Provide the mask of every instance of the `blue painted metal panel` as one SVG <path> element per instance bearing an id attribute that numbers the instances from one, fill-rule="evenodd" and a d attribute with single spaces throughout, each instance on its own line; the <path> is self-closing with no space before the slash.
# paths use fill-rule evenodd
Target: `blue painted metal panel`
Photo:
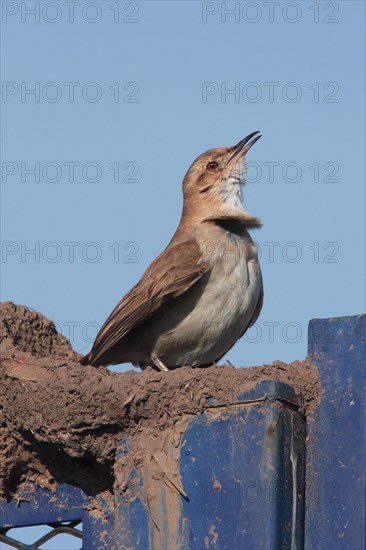
<path id="1" fill-rule="evenodd" d="M 305 424 L 297 410 L 293 387 L 270 380 L 259 384 L 252 390 L 239 397 L 240 402 L 224 408 L 219 401 L 208 400 L 206 412 L 194 417 L 190 422 L 182 443 L 180 465 L 183 486 L 188 495 L 188 499 L 180 498 L 181 513 L 179 530 L 176 534 L 176 548 L 226 548 L 232 550 L 258 548 L 272 549 L 301 548 L 303 540 L 304 494 Z M 169 548 L 168 521 L 168 500 L 163 486 L 161 491 L 159 516 L 162 520 L 158 537 L 154 536 L 155 527 L 149 512 L 140 500 L 138 487 L 145 481 L 135 470 L 130 473 L 131 487 L 136 487 L 131 496 L 118 498 L 116 540 L 118 546 L 138 549 Z M 130 452 L 128 444 L 123 452 Z"/>
<path id="2" fill-rule="evenodd" d="M 54 492 L 41 488 L 34 484 L 29 483 L 16 498 L 9 501 L 0 500 L 0 529 L 12 528 L 47 524 L 51 523 L 81 520 L 83 533 L 82 548 L 86 550 L 111 550 L 114 535 L 113 531 L 114 519 L 107 504 L 103 499 L 99 499 L 101 509 L 104 513 L 104 518 L 95 516 L 88 511 L 89 500 L 87 495 L 78 488 L 68 484 L 59 484 Z"/>
<path id="3" fill-rule="evenodd" d="M 82 519 L 83 508 L 88 505 L 88 501 L 85 495 L 77 488 L 70 485 L 62 484 L 58 485 L 55 494 L 48 490 L 44 490 L 32 484 L 27 484 L 26 488 L 22 490 L 18 497 L 7 502 L 0 500 L 0 527 L 19 527 L 43 524 L 61 521 L 69 521 Z"/>
<path id="4" fill-rule="evenodd" d="M 236 405 L 234 412 L 213 412 L 198 416 L 193 419 L 185 436 L 181 459 L 182 480 L 190 501 L 183 501 L 181 523 L 187 547 L 193 549 L 210 548 L 231 549 L 272 549 L 301 548 L 303 539 L 305 428 L 303 420 L 294 408 L 275 402 L 266 401 L 262 404 Z M 258 398 L 264 397 L 256 390 Z"/>
<path id="5" fill-rule="evenodd" d="M 83 550 L 110 550 L 113 548 L 115 537 L 115 517 L 110 508 L 108 503 L 101 497 L 97 497 L 102 513 L 102 517 L 95 515 L 88 510 L 84 508 L 83 521 Z"/>
<path id="6" fill-rule="evenodd" d="M 365 375 L 365 315 L 311 321 L 309 327 L 309 355 L 318 364 L 320 382 L 324 391 L 318 411 L 308 420 L 306 491 L 306 549 L 344 549 L 361 550 L 366 548 L 365 523 L 365 395 L 364 391 Z"/>
<path id="7" fill-rule="evenodd" d="M 115 540 L 117 548 L 150 549 L 150 529 L 151 529 L 149 512 L 141 500 L 138 496 L 139 490 L 143 484 L 143 477 L 134 469 L 130 472 L 129 479 L 129 488 L 133 488 L 133 494 L 126 496 L 122 494 L 115 494 L 116 508 L 116 517 Z"/>

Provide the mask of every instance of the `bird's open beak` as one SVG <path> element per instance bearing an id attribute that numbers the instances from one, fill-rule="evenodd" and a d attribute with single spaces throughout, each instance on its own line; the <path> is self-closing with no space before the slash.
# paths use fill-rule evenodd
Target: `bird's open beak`
<path id="1" fill-rule="evenodd" d="M 251 147 L 260 139 L 261 135 L 258 135 L 260 131 L 256 131 L 247 136 L 236 145 L 232 147 L 232 151 L 226 164 L 227 165 L 231 163 L 241 157 L 245 156 Z"/>

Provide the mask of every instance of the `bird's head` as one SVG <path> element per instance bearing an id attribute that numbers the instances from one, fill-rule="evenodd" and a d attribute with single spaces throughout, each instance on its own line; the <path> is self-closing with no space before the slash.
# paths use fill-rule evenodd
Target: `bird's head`
<path id="1" fill-rule="evenodd" d="M 245 157 L 248 151 L 261 136 L 258 132 L 253 132 L 234 146 L 214 149 L 209 150 L 198 157 L 192 164 L 188 170 L 183 181 L 184 209 L 188 215 L 203 219 L 208 215 L 241 215 L 246 212 L 243 207 L 242 186 L 244 182 L 245 162 Z"/>

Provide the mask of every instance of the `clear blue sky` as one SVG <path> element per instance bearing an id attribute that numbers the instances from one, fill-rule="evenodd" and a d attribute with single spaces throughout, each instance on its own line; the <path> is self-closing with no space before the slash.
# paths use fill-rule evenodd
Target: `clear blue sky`
<path id="1" fill-rule="evenodd" d="M 245 187 L 245 205 L 250 212 L 261 218 L 265 226 L 252 234 L 260 246 L 266 301 L 257 325 L 226 356 L 236 366 L 305 358 L 307 350 L 307 326 L 310 319 L 362 313 L 365 305 L 364 122 L 364 5 L 363 1 L 322 2 L 238 3 L 236 14 L 227 13 L 236 3 L 206 2 L 82 2 L 73 11 L 62 2 L 40 2 L 40 13 L 30 14 L 35 2 L 2 2 L 2 32 L 2 221 L 2 299 L 24 304 L 44 313 L 71 339 L 76 350 L 87 353 L 99 325 L 168 242 L 179 221 L 182 204 L 181 181 L 191 160 L 209 148 L 234 144 L 252 131 L 260 130 L 264 136 L 248 154 L 250 183 Z"/>
<path id="2" fill-rule="evenodd" d="M 278 359 L 287 361 L 306 356 L 308 319 L 356 314 L 364 310 L 364 101 L 364 2 L 302 2 L 269 6 L 262 3 L 238 3 L 240 10 L 230 15 L 216 2 L 120 2 L 119 14 L 114 2 L 102 1 L 93 6 L 84 1 L 73 12 L 60 1 L 58 10 L 41 1 L 39 14 L 32 15 L 15 2 L 3 2 L 2 73 L 3 82 L 2 209 L 2 299 L 31 306 L 54 320 L 80 353 L 88 351 L 97 329 L 118 301 L 138 279 L 153 258 L 165 247 L 178 223 L 182 206 L 181 181 L 190 162 L 208 148 L 233 144 L 252 131 L 261 130 L 263 137 L 248 155 L 250 183 L 245 187 L 245 206 L 262 220 L 265 226 L 252 234 L 260 246 L 266 298 L 258 324 L 226 357 L 236 365 L 258 365 Z M 34 9 L 34 2 L 25 3 L 28 10 Z M 227 11 L 236 5 L 229 1 Z"/>
<path id="3" fill-rule="evenodd" d="M 93 6 L 84 1 L 72 11 L 60 1 L 58 10 L 42 1 L 36 15 L 21 9 L 21 2 L 3 2 L 2 73 L 3 82 L 2 209 L 2 298 L 32 307 L 53 319 L 79 352 L 88 352 L 98 327 L 118 301 L 138 279 L 153 258 L 165 247 L 178 223 L 182 206 L 181 181 L 190 162 L 208 148 L 233 144 L 252 131 L 260 130 L 264 136 L 248 154 L 250 183 L 245 188 L 246 209 L 261 218 L 265 226 L 252 234 L 260 246 L 266 298 L 258 324 L 226 357 L 236 365 L 258 365 L 278 359 L 287 361 L 306 356 L 308 321 L 312 318 L 356 314 L 364 310 L 364 107 L 364 5 L 363 1 L 276 3 L 272 8 L 264 3 L 236 3 L 240 10 L 230 14 L 235 2 L 226 3 L 227 12 L 216 2 L 119 2 L 102 1 Z M 27 10 L 34 10 L 35 2 L 26 2 Z"/>

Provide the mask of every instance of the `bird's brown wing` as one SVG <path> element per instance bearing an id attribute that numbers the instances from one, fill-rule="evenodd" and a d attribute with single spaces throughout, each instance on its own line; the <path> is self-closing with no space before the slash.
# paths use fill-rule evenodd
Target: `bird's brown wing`
<path id="1" fill-rule="evenodd" d="M 154 260 L 147 269 L 138 283 L 120 301 L 105 322 L 97 336 L 91 351 L 82 362 L 95 363 L 124 336 L 150 317 L 154 313 L 170 298 L 174 298 L 184 293 L 205 274 L 209 271 L 209 265 L 201 261 L 202 255 L 198 242 L 193 239 L 174 243 L 170 243 L 163 253 Z"/>

